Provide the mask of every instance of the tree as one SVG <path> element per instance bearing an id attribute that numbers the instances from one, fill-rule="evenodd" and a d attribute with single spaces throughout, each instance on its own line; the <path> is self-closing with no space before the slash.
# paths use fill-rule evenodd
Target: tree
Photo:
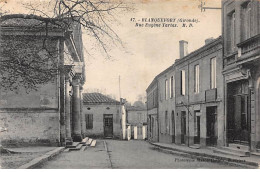
<path id="1" fill-rule="evenodd" d="M 110 58 L 109 49 L 110 44 L 122 46 L 122 42 L 116 32 L 110 27 L 111 22 L 115 21 L 115 15 L 119 13 L 119 12 L 131 10 L 130 6 L 122 1 L 102 0 L 46 0 L 44 1 L 40 1 L 25 3 L 24 7 L 28 10 L 28 14 L 11 14 L 3 11 L 3 5 L 0 4 L 0 25 L 3 26 L 9 20 L 28 20 L 33 21 L 29 28 L 38 29 L 39 27 L 44 30 L 45 34 L 40 41 L 42 42 L 42 46 L 37 49 L 30 49 L 31 45 L 33 42 L 33 36 L 31 39 L 25 40 L 21 37 L 17 37 L 13 38 L 4 36 L 1 37 L 1 47 L 0 72 L 1 86 L 7 89 L 14 90 L 21 86 L 25 87 L 28 90 L 37 89 L 37 85 L 51 81 L 58 72 L 60 65 L 55 61 L 58 50 L 49 45 L 48 42 L 51 42 L 49 35 L 49 31 L 54 28 L 68 30 L 78 24 L 86 31 L 88 35 L 95 38 L 103 51 L 106 55 L 107 58 Z M 15 43 L 8 42 L 8 40 L 12 40 L 14 39 L 19 41 Z M 22 44 L 27 46 L 27 48 L 21 47 Z M 47 5 L 50 8 L 46 8 Z"/>

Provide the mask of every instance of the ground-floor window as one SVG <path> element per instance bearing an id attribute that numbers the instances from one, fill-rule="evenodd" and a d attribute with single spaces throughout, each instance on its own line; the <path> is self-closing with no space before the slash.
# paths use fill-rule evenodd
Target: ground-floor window
<path id="1" fill-rule="evenodd" d="M 93 129 L 93 114 L 87 114 L 85 115 L 86 125 L 86 129 Z"/>

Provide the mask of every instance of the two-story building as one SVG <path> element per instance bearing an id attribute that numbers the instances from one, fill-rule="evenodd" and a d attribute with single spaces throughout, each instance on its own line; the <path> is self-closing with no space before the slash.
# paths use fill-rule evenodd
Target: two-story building
<path id="1" fill-rule="evenodd" d="M 158 84 L 156 76 L 155 78 L 146 90 L 147 96 L 147 115 L 148 121 L 147 119 L 148 124 L 147 135 L 148 140 L 154 142 L 158 142 L 159 137 L 158 135 L 159 131 L 158 122 Z"/>
<path id="2" fill-rule="evenodd" d="M 260 22 L 260 2 L 257 0 L 243 0 L 239 1 L 229 0 L 222 0 L 222 28 L 224 52 L 224 67 L 223 71 L 224 79 L 225 117 L 225 124 L 226 146 L 242 149 L 243 148 L 248 151 L 256 151 L 256 149 L 260 149 L 260 95 Z"/>

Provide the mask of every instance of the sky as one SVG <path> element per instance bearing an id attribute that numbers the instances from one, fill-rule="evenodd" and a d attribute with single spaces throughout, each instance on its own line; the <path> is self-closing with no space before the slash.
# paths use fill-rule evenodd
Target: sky
<path id="1" fill-rule="evenodd" d="M 117 32 L 124 43 L 127 53 L 123 51 L 112 51 L 112 56 L 113 60 L 107 60 L 102 56 L 97 54 L 94 58 L 87 58 L 86 63 L 86 83 L 84 87 L 86 91 L 94 91 L 97 89 L 106 94 L 112 94 L 119 98 L 119 75 L 120 79 L 121 97 L 125 98 L 132 103 L 137 100 L 139 95 L 145 96 L 146 92 L 145 91 L 156 75 L 158 74 L 174 63 L 175 59 L 179 58 L 179 41 L 184 40 L 188 41 L 188 49 L 189 53 L 199 48 L 205 44 L 205 39 L 212 37 L 216 38 L 221 35 L 221 10 L 206 10 L 206 12 L 201 12 L 198 6 L 200 4 L 198 0 L 173 0 L 169 1 L 163 0 L 159 1 L 135 1 L 136 5 L 135 4 L 136 11 L 119 16 L 119 20 L 121 24 L 113 27 Z M 144 18 L 154 18 L 159 18 L 163 17 L 170 18 L 174 18 L 197 19 L 201 22 L 195 24 L 193 28 L 168 28 L 162 27 L 158 28 L 154 28 L 142 27 L 144 28 L 135 27 L 135 23 L 130 21 L 131 18 L 141 19 Z M 213 0 L 205 2 L 207 6 L 216 7 L 220 7 L 221 3 L 220 0 Z M 88 46 L 89 42 L 85 38 L 84 46 Z"/>
<path id="2" fill-rule="evenodd" d="M 179 59 L 179 41 L 184 40 L 188 41 L 188 49 L 189 53 L 199 48 L 205 44 L 204 40 L 211 37 L 216 38 L 221 35 L 221 10 L 207 10 L 203 12 L 197 7 L 201 4 L 199 0 L 128 0 L 133 3 L 134 11 L 123 13 L 119 13 L 115 15 L 115 21 L 111 23 L 111 27 L 118 35 L 123 42 L 124 48 L 112 46 L 109 52 L 111 59 L 107 58 L 92 38 L 83 29 L 83 36 L 84 52 L 86 67 L 86 80 L 83 92 L 89 92 L 98 91 L 108 95 L 112 95 L 119 100 L 119 75 L 120 79 L 121 97 L 132 103 L 136 101 L 139 95 L 145 97 L 146 93 L 145 91 L 154 78 L 158 74 L 174 63 L 175 59 Z M 200 22 L 193 24 L 193 27 L 160 27 L 135 27 L 136 23 L 142 24 L 141 18 L 171 18 L 196 19 Z M 5 7 L 11 11 L 17 13 L 21 12 L 22 8 L 18 8 L 20 3 L 29 0 L 9 0 Z M 206 6 L 217 7 L 221 7 L 221 0 L 206 0 Z M 135 18 L 136 22 L 131 21 L 131 18 Z"/>

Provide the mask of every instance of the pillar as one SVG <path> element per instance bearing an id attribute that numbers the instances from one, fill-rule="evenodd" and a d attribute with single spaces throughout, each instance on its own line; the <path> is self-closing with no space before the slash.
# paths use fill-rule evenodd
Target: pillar
<path id="1" fill-rule="evenodd" d="M 81 124 L 80 107 L 80 79 L 81 75 L 78 74 L 77 73 L 73 79 L 73 94 L 72 99 L 73 97 L 72 106 L 72 135 L 73 141 L 78 142 L 82 141 L 81 128 Z"/>
<path id="2" fill-rule="evenodd" d="M 82 92 L 83 88 L 81 85 L 80 90 L 80 109 L 81 123 L 81 132 L 83 137 L 87 136 L 86 135 L 86 124 L 85 113 L 84 115 L 82 110 L 83 108 L 83 101 Z"/>
<path id="3" fill-rule="evenodd" d="M 70 115 L 71 117 L 70 100 L 70 79 L 69 74 L 67 74 L 65 80 L 65 120 L 66 136 L 66 142 L 70 142 L 72 141 L 71 132 L 71 120 L 69 119 L 71 119 Z"/>

